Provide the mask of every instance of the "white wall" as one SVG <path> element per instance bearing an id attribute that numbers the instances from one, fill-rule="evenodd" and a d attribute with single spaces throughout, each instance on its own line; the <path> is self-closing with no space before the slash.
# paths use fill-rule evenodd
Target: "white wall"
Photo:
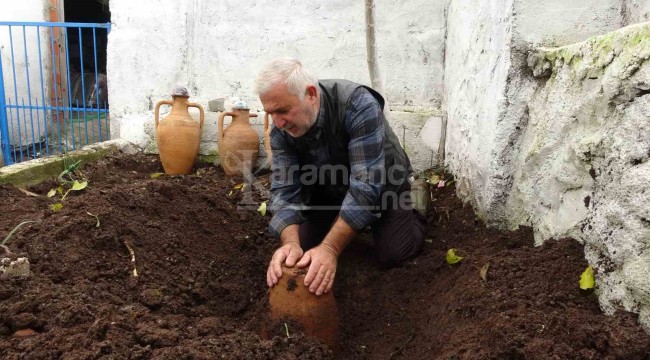
<path id="1" fill-rule="evenodd" d="M 0 48 L 4 80 L 5 93 L 8 103 L 15 105 L 34 105 L 42 105 L 48 99 L 49 89 L 47 66 L 49 68 L 49 31 L 41 28 L 41 59 L 46 67 L 43 77 L 45 81 L 44 90 L 41 89 L 41 77 L 39 63 L 38 34 L 35 27 L 25 27 L 25 37 L 21 26 L 12 26 L 10 35 L 8 26 L 0 26 Z M 24 111 L 10 110 L 8 114 L 10 138 L 11 145 L 18 146 L 21 142 L 23 146 L 40 141 L 40 137 L 46 134 L 45 113 L 36 111 Z M 48 0 L 25 0 L 1 5 L 0 21 L 40 22 L 47 21 L 46 13 Z M 25 121 L 29 124 L 33 122 L 35 126 L 33 137 L 31 131 L 31 126 L 26 127 Z M 29 81 L 26 73 L 27 65 L 29 66 Z M 12 66 L 12 46 L 13 48 L 13 60 L 14 66 Z M 25 40 L 28 48 L 24 49 Z M 22 126 L 18 126 L 20 120 Z M 14 79 L 17 86 L 14 86 Z"/>
<path id="2" fill-rule="evenodd" d="M 639 42 L 650 37 L 633 37 L 627 43 L 634 46 L 620 45 L 618 32 L 606 35 L 602 40 L 588 40 L 588 46 L 576 45 L 570 52 L 583 55 L 568 66 L 541 61 L 534 71 L 539 75 L 553 71 L 559 73 L 548 81 L 532 76 L 536 58 L 528 56 L 536 45 L 568 44 L 619 29 L 621 25 L 643 19 L 648 13 L 644 8 L 648 2 L 600 1 L 572 3 L 557 1 L 543 3 L 527 0 L 452 0 L 449 11 L 445 69 L 446 109 L 448 113 L 447 142 L 447 165 L 456 176 L 459 195 L 473 204 L 478 214 L 490 224 L 506 228 L 529 225 L 534 227 L 538 243 L 550 237 L 572 237 L 585 242 L 587 259 L 597 268 L 600 300 L 605 310 L 612 311 L 618 304 L 629 310 L 641 313 L 641 321 L 650 328 L 650 255 L 647 250 L 650 233 L 646 222 L 650 217 L 650 209 L 645 194 L 650 177 L 645 165 L 648 157 L 648 125 L 647 96 L 635 97 L 629 94 L 646 92 L 648 73 L 640 63 L 649 56 Z M 574 78 L 574 67 L 581 63 L 601 68 L 602 72 Z M 595 181 L 585 161 L 591 161 L 596 172 Z M 592 51 L 594 44 L 601 44 L 599 51 Z"/>
<path id="3" fill-rule="evenodd" d="M 622 9 L 623 13 L 623 17 L 624 25 L 627 25 L 642 22 L 650 21 L 650 1 L 646 0 L 627 0 L 623 2 L 624 5 Z"/>
<path id="4" fill-rule="evenodd" d="M 530 63 L 536 74 L 544 83 L 529 101 L 530 120 L 524 134 L 510 202 L 513 222 L 533 224 L 539 240 L 571 236 L 585 242 L 587 259 L 597 268 L 600 300 L 604 309 L 611 313 L 621 303 L 627 311 L 640 311 L 640 321 L 650 328 L 650 99 L 648 95 L 650 72 L 650 26 L 649 22 L 632 26 L 580 43 L 557 49 L 541 49 L 531 57 Z"/>
<path id="5" fill-rule="evenodd" d="M 573 1 L 559 0 L 534 1 L 526 0 L 516 0 L 513 15 L 516 19 L 516 25 L 514 29 L 517 38 L 533 45 L 558 46 L 565 45 L 584 40 L 596 34 L 600 34 L 615 30 L 623 26 L 622 12 L 626 1 L 616 0 L 577 0 Z"/>
<path id="6" fill-rule="evenodd" d="M 111 0 L 110 5 L 113 26 L 109 35 L 108 56 L 108 71 L 112 137 L 121 137 L 139 143 L 148 151 L 155 152 L 152 110 L 158 100 L 167 99 L 174 85 L 179 82 L 188 86 L 192 100 L 206 106 L 209 99 L 237 96 L 247 101 L 254 112 L 262 109 L 252 92 L 252 84 L 257 72 L 264 63 L 277 56 L 295 56 L 319 78 L 344 78 L 366 84 L 370 83 L 367 66 L 365 36 L 365 10 L 363 2 L 335 1 L 320 2 L 234 1 L 210 1 L 196 0 L 189 2 L 147 0 L 143 1 Z M 409 110 L 394 118 L 408 118 L 408 142 L 415 146 L 427 146 L 421 139 L 421 128 L 426 122 L 439 123 L 439 111 L 431 115 L 432 110 L 439 108 L 442 96 L 445 26 L 445 1 L 430 2 L 419 0 L 391 0 L 376 3 L 377 47 L 386 96 L 393 110 Z M 216 113 L 208 113 L 201 152 L 207 154 L 216 152 Z M 438 148 L 418 151 L 423 166 L 430 163 L 431 151 Z M 262 119 L 254 121 L 260 132 Z"/>
<path id="7" fill-rule="evenodd" d="M 474 197 L 472 201 L 480 209 L 479 213 L 483 215 L 491 214 L 495 203 L 499 203 L 498 197 L 503 197 L 503 184 L 496 168 L 503 143 L 508 141 L 499 125 L 506 107 L 507 78 L 510 67 L 510 52 L 512 17 L 512 0 L 455 0 L 450 3 L 449 12 L 445 76 L 445 92 L 447 96 L 446 106 L 449 118 L 447 127 L 446 152 L 446 159 L 451 171 L 459 178 L 459 194 L 468 199 Z"/>

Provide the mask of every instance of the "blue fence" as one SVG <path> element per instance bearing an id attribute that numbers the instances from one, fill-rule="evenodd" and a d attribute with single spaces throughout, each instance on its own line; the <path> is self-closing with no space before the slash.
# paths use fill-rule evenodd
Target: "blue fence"
<path id="1" fill-rule="evenodd" d="M 111 24 L 44 22 L 0 22 L 0 142 L 5 165 L 54 154 L 62 154 L 91 143 L 104 141 L 110 138 L 107 82 L 106 73 L 106 41 Z"/>

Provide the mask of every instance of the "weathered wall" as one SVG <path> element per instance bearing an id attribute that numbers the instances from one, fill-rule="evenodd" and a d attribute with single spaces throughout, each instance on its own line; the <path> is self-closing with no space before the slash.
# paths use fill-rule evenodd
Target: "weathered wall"
<path id="1" fill-rule="evenodd" d="M 146 1 L 111 0 L 110 5 L 113 26 L 109 35 L 108 56 L 108 71 L 112 137 L 121 137 L 140 144 L 150 151 L 155 151 L 152 109 L 158 100 L 169 98 L 170 91 L 177 82 L 187 85 L 193 100 L 205 106 L 211 98 L 238 96 L 246 100 L 254 111 L 262 110 L 258 101 L 252 93 L 252 84 L 259 67 L 276 56 L 293 56 L 298 58 L 320 78 L 345 78 L 365 84 L 370 84 L 366 59 L 364 2 L 329 1 L 323 3 L 301 2 L 288 3 L 269 1 L 211 1 L 197 0 L 185 2 L 171 1 Z M 427 128 L 439 128 L 440 120 L 439 112 L 430 113 L 441 105 L 442 92 L 445 16 L 445 1 L 438 2 L 392 0 L 379 2 L 376 7 L 377 43 L 386 96 L 393 110 L 409 110 L 394 117 L 404 119 L 407 145 L 420 151 L 412 153 L 418 163 L 429 165 L 432 151 L 422 139 L 421 129 L 425 123 L 435 123 Z M 208 113 L 201 152 L 206 154 L 215 153 L 217 113 Z M 262 121 L 260 116 L 254 123 L 260 133 Z M 435 131 L 425 137 L 435 136 Z"/>
<path id="2" fill-rule="evenodd" d="M 473 0 L 453 0 L 448 11 L 448 35 L 447 40 L 445 78 L 446 106 L 448 114 L 446 160 L 451 170 L 459 180 L 458 189 L 462 197 L 471 198 L 481 214 L 492 214 L 495 210 L 494 204 L 502 202 L 497 198 L 503 196 L 503 185 L 496 158 L 502 157 L 501 150 L 508 141 L 508 133 L 499 125 L 507 108 L 506 96 L 508 83 L 508 73 L 511 67 L 510 52 L 512 18 L 511 16 L 513 0 L 487 0 L 478 2 Z"/>
<path id="3" fill-rule="evenodd" d="M 649 178 L 643 167 L 648 156 L 649 143 L 635 135 L 648 127 L 648 114 L 642 105 L 648 101 L 629 94 L 646 93 L 648 73 L 625 60 L 632 50 L 637 60 L 645 57 L 634 47 L 622 50 L 621 63 L 612 62 L 607 85 L 615 100 L 612 106 L 607 98 L 595 98 L 603 78 L 586 79 L 578 85 L 560 85 L 559 75 L 547 81 L 535 76 L 528 64 L 530 52 L 538 45 L 566 45 L 612 31 L 646 16 L 645 3 L 622 1 L 598 1 L 576 4 L 558 1 L 542 3 L 525 0 L 453 0 L 448 11 L 448 38 L 446 46 L 445 82 L 446 108 L 448 115 L 446 163 L 456 176 L 459 195 L 472 203 L 478 212 L 489 224 L 503 227 L 534 226 L 538 243 L 547 238 L 571 236 L 585 242 L 588 260 L 599 269 L 600 298 L 605 310 L 612 311 L 614 304 L 622 304 L 628 310 L 641 311 L 643 321 L 650 327 L 648 306 L 650 259 L 648 254 L 647 199 L 634 195 L 643 192 Z M 602 68 L 615 58 L 605 51 L 599 61 Z M 606 136 L 603 128 L 597 128 L 598 121 L 611 124 Z M 590 160 L 602 168 L 591 171 L 584 163 Z M 562 65 L 544 70 L 562 73 Z M 599 150 L 598 156 L 588 151 L 596 146 Z M 626 70 L 620 69 L 622 63 L 631 66 Z M 636 72 L 639 78 L 629 77 Z"/>
<path id="4" fill-rule="evenodd" d="M 4 79 L 4 84 L 7 101 L 14 105 L 30 105 L 43 104 L 44 94 L 48 93 L 49 89 L 47 79 L 45 83 L 45 89 L 41 92 L 41 81 L 39 63 L 38 35 L 35 27 L 26 27 L 24 36 L 22 26 L 12 26 L 10 37 L 9 26 L 0 26 L 0 49 Z M 40 137 L 46 134 L 44 114 L 33 111 L 30 115 L 29 111 L 18 113 L 16 109 L 8 112 L 10 143 L 15 146 L 22 144 L 23 146 L 40 141 Z M 27 0 L 6 4 L 1 4 L 0 21 L 40 22 L 47 21 L 46 12 L 46 0 Z M 41 41 L 41 55 L 47 71 L 49 67 L 46 56 L 48 55 L 49 33 L 46 29 L 41 29 L 40 33 Z M 31 130 L 25 132 L 24 123 L 25 119 L 29 122 L 33 121 L 35 134 L 32 138 Z M 24 127 L 19 131 L 18 121 L 19 117 Z M 29 77 L 25 73 L 29 63 Z M 28 44 L 25 50 L 24 43 Z M 12 67 L 12 55 L 14 65 Z"/>
<path id="5" fill-rule="evenodd" d="M 523 128 L 527 126 L 528 117 L 527 102 L 537 85 L 526 66 L 528 52 L 536 44 L 568 44 L 600 33 L 617 29 L 622 25 L 622 0 L 600 0 L 578 4 L 555 0 L 550 3 L 526 0 L 483 0 L 479 1 L 453 0 L 448 11 L 448 36 L 446 50 L 445 83 L 446 109 L 449 116 L 446 155 L 449 168 L 459 178 L 458 187 L 460 195 L 474 205 L 480 215 L 490 224 L 503 225 L 508 217 L 507 199 L 512 187 L 512 178 L 517 166 L 515 162 Z"/>
<path id="6" fill-rule="evenodd" d="M 627 0 L 623 2 L 622 12 L 623 20 L 624 25 L 627 25 L 642 22 L 650 21 L 650 1 L 646 0 Z"/>
<path id="7" fill-rule="evenodd" d="M 623 305 L 627 310 L 640 311 L 642 323 L 650 327 L 650 161 L 650 22 L 632 26 L 576 44 L 554 49 L 541 49 L 532 55 L 530 63 L 537 77 L 544 82 L 529 102 L 530 121 L 524 133 L 510 202 L 513 220 L 518 223 L 529 223 L 535 227 L 541 239 L 571 236 L 585 242 L 587 258 L 598 270 L 600 301 L 606 310 L 613 311 L 615 305 Z"/>

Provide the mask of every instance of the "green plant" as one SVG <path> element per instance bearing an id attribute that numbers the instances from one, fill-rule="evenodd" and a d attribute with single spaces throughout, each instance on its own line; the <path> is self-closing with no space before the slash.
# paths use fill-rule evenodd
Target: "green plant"
<path id="1" fill-rule="evenodd" d="M 59 184 L 57 188 L 50 190 L 47 195 L 48 197 L 53 198 L 58 192 L 61 196 L 60 201 L 49 206 L 52 211 L 60 211 L 63 207 L 62 201 L 63 202 L 70 191 L 79 191 L 85 189 L 88 184 L 88 180 L 77 180 L 77 178 L 84 179 L 85 177 L 80 169 L 81 160 L 76 160 L 66 154 L 63 156 L 64 170 L 56 177 Z M 64 190 L 67 186 L 68 190 Z"/>

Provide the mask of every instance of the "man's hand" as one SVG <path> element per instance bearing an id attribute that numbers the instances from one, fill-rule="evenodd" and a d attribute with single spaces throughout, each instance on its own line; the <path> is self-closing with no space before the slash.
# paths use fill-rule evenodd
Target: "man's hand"
<path id="1" fill-rule="evenodd" d="M 335 279 L 337 264 L 338 252 L 329 245 L 323 243 L 318 246 L 306 252 L 296 266 L 303 268 L 310 264 L 304 283 L 308 287 L 310 292 L 314 293 L 318 296 L 331 291 Z"/>
<path id="2" fill-rule="evenodd" d="M 277 249 L 273 255 L 267 270 L 267 283 L 269 287 L 272 287 L 278 283 L 279 279 L 282 275 L 281 265 L 286 263 L 286 267 L 293 267 L 296 263 L 303 255 L 303 251 L 298 242 L 288 242 Z"/>

